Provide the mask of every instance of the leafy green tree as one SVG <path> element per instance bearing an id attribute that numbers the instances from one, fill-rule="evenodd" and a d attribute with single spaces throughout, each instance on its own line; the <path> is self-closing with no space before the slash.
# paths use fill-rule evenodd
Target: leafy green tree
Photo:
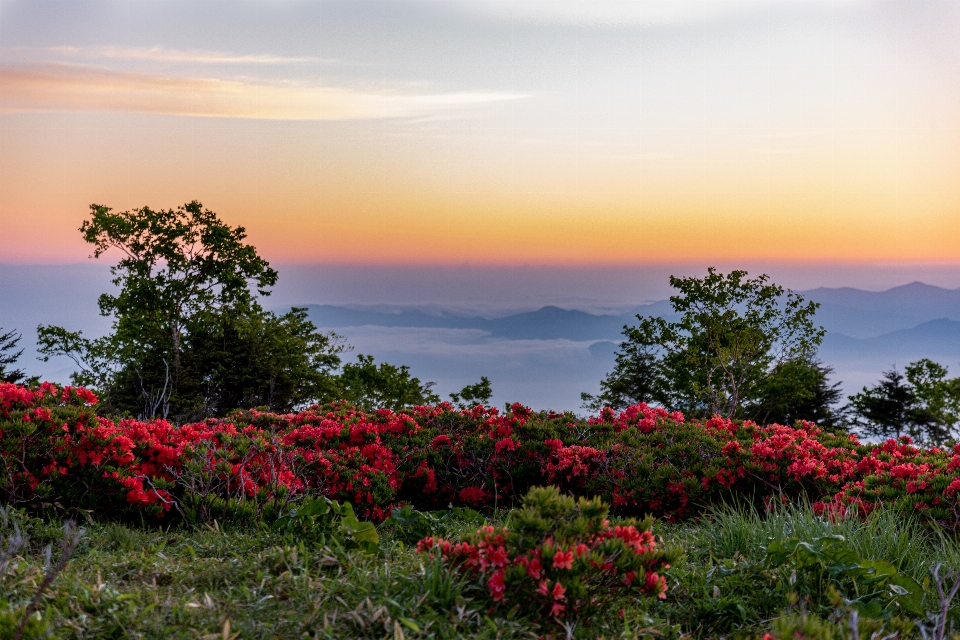
<path id="1" fill-rule="evenodd" d="M 856 424 L 865 436 L 887 438 L 905 434 L 924 444 L 941 445 L 954 439 L 956 426 L 960 420 L 960 378 L 947 379 L 948 369 L 928 359 L 922 359 L 906 366 L 906 377 L 895 369 L 885 372 L 881 381 L 875 386 L 868 388 L 850 398 L 850 405 L 856 416 Z"/>
<path id="2" fill-rule="evenodd" d="M 850 405 L 855 417 L 854 424 L 859 427 L 862 434 L 869 437 L 899 437 L 904 434 L 917 438 L 920 434 L 915 424 L 916 408 L 916 398 L 911 387 L 907 382 L 903 374 L 894 369 L 883 373 L 883 378 L 878 384 L 850 397 Z"/>
<path id="3" fill-rule="evenodd" d="M 418 378 L 411 376 L 407 366 L 396 366 L 385 363 L 375 364 L 374 357 L 360 354 L 357 363 L 346 363 L 337 379 L 339 388 L 330 399 L 344 398 L 352 404 L 367 410 L 375 410 L 379 408 L 388 408 L 396 410 L 418 405 L 436 404 L 441 400 L 432 392 L 433 382 L 421 383 Z"/>
<path id="4" fill-rule="evenodd" d="M 746 271 L 734 271 L 724 276 L 711 267 L 704 278 L 670 278 L 670 283 L 680 293 L 670 298 L 674 311 L 682 316 L 678 322 L 668 322 L 658 317 L 638 317 L 639 326 L 626 326 L 615 369 L 601 384 L 602 391 L 598 399 L 584 394 L 584 403 L 619 405 L 641 402 L 654 403 L 694 415 L 718 414 L 733 418 L 738 416 L 743 406 L 756 399 L 760 386 L 777 368 L 792 360 L 812 357 L 826 330 L 814 326 L 812 319 L 819 305 L 768 281 L 767 274 L 748 280 Z"/>
<path id="5" fill-rule="evenodd" d="M 119 353 L 118 342 L 112 335 L 94 339 L 86 338 L 81 331 L 72 332 L 58 326 L 48 326 L 40 325 L 37 330 L 38 334 L 38 351 L 42 354 L 41 359 L 46 362 L 52 357 L 65 356 L 73 360 L 78 370 L 71 374 L 71 382 L 76 385 L 86 387 L 97 391 L 103 408 L 111 407 L 110 392 L 116 377 L 123 368 L 124 364 Z"/>
<path id="6" fill-rule="evenodd" d="M 15 364 L 23 353 L 23 349 L 14 352 L 22 336 L 14 330 L 4 333 L 0 327 L 0 382 L 16 383 L 21 384 L 27 381 L 27 377 L 25 373 L 22 369 L 17 369 L 7 370 L 7 366 Z"/>
<path id="7" fill-rule="evenodd" d="M 99 300 L 101 315 L 114 317 L 114 329 L 121 341 L 140 347 L 145 339 L 162 344 L 171 356 L 170 366 L 177 372 L 182 348 L 182 335 L 193 317 L 214 309 L 249 306 L 253 301 L 252 283 L 260 295 L 269 295 L 267 288 L 277 283 L 277 273 L 257 253 L 254 247 L 243 242 L 246 236 L 244 227 L 231 228 L 196 200 L 176 209 L 154 211 L 147 207 L 119 213 L 100 205 L 91 205 L 91 218 L 83 222 L 80 230 L 86 242 L 95 246 L 93 257 L 98 258 L 109 249 L 119 250 L 124 256 L 110 271 L 115 277 L 112 283 L 122 289 L 118 295 L 102 294 Z"/>
<path id="8" fill-rule="evenodd" d="M 615 355 L 614 370 L 601 383 L 601 392 L 597 397 L 587 393 L 581 393 L 583 408 L 596 412 L 607 406 L 619 411 L 631 405 L 641 402 L 659 404 L 666 406 L 671 406 L 669 378 L 665 371 L 668 364 L 665 358 L 658 357 L 658 349 L 651 338 L 643 333 L 639 327 L 625 327 L 623 333 L 627 339 L 620 344 L 620 349 Z M 682 375 L 682 371 L 676 371 L 677 375 Z"/>
<path id="9" fill-rule="evenodd" d="M 472 408 L 478 405 L 488 405 L 492 396 L 492 389 L 489 379 L 485 376 L 481 376 L 480 382 L 472 385 L 467 385 L 457 393 L 453 393 L 449 394 L 452 402 L 462 409 Z"/>
<path id="10" fill-rule="evenodd" d="M 274 412 L 289 412 L 300 406 L 331 397 L 338 389 L 334 377 L 344 346 L 341 338 L 334 333 L 320 333 L 309 319 L 305 308 L 295 308 L 280 316 L 255 307 L 242 314 L 216 313 L 189 333 L 186 340 L 183 366 L 194 388 L 189 390 L 191 396 L 204 400 L 203 414 L 221 415 L 235 408 L 263 407 Z"/>
<path id="11" fill-rule="evenodd" d="M 123 256 L 111 270 L 120 293 L 100 295 L 100 313 L 113 319 L 112 334 L 95 340 L 57 326 L 38 326 L 39 351 L 46 357 L 66 355 L 79 366 L 73 382 L 96 388 L 104 399 L 102 410 L 148 418 L 156 416 L 187 420 L 257 405 L 281 411 L 327 397 L 343 346 L 339 335 L 319 333 L 300 308 L 279 317 L 261 308 L 254 295 L 267 296 L 278 275 L 245 239 L 245 228 L 229 226 L 195 200 L 175 210 L 152 210 L 146 207 L 120 213 L 99 205 L 91 205 L 91 217 L 80 229 L 86 241 L 94 245 L 94 258 L 113 248 Z"/>
<path id="12" fill-rule="evenodd" d="M 906 377 L 913 391 L 915 410 L 914 420 L 924 433 L 924 439 L 936 444 L 941 444 L 953 438 L 956 426 L 960 420 L 960 378 L 947 379 L 948 372 L 947 368 L 928 359 L 921 359 L 905 367 Z"/>
<path id="13" fill-rule="evenodd" d="M 797 358 L 780 364 L 757 386 L 755 399 L 747 403 L 744 409 L 745 416 L 761 424 L 779 424 L 790 425 L 799 420 L 813 421 L 822 427 L 833 429 L 845 428 L 844 409 L 838 406 L 843 397 L 839 382 L 831 385 L 828 380 L 833 369 L 815 360 Z"/>

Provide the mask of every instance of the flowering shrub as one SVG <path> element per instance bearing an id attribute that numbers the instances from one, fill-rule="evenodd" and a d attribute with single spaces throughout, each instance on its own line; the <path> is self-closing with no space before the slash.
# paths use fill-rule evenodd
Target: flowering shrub
<path id="1" fill-rule="evenodd" d="M 523 500 L 522 508 L 510 512 L 505 528 L 485 526 L 458 543 L 430 536 L 418 542 L 418 551 L 440 558 L 454 570 L 469 576 L 492 606 L 520 606 L 528 613 L 537 612 L 537 620 L 572 621 L 588 625 L 591 618 L 605 611 L 615 598 L 627 595 L 652 598 L 666 598 L 667 584 L 663 573 L 676 554 L 658 547 L 650 530 L 652 518 L 639 522 L 628 520 L 614 526 L 607 520 L 608 508 L 598 499 L 577 501 L 552 487 L 531 489 Z"/>
<path id="2" fill-rule="evenodd" d="M 353 504 L 360 519 L 384 520 L 395 506 L 410 504 L 423 512 L 457 506 L 478 509 L 515 504 L 532 487 L 550 484 L 575 496 L 599 496 L 620 515 L 652 515 L 676 521 L 698 515 L 705 507 L 734 496 L 761 504 L 804 495 L 823 513 L 840 517 L 854 507 L 862 514 L 881 504 L 898 504 L 923 513 L 949 527 L 960 527 L 960 447 L 950 450 L 918 448 L 907 438 L 862 445 L 854 435 L 825 431 L 806 421 L 790 426 L 724 420 L 686 421 L 682 415 L 638 404 L 618 413 L 608 409 L 585 421 L 571 414 L 536 413 L 518 403 L 503 411 L 483 406 L 459 410 L 448 403 L 414 408 L 405 413 L 386 410 L 366 413 L 342 402 L 285 415 L 248 411 L 178 427 L 165 421 L 110 420 L 95 415 L 96 396 L 86 390 L 45 383 L 34 389 L 0 383 L 0 495 L 7 504 L 48 502 L 114 515 L 145 512 L 162 518 L 176 512 L 200 519 L 216 517 L 231 505 L 254 504 L 259 518 L 270 503 L 274 515 L 289 501 L 305 494 Z"/>

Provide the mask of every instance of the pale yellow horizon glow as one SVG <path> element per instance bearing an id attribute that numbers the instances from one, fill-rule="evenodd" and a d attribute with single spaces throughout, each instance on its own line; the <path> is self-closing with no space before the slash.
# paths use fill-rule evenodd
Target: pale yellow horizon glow
<path id="1" fill-rule="evenodd" d="M 122 210 L 146 205 L 166 209 L 197 198 L 231 224 L 246 226 L 251 242 L 271 261 L 337 264 L 481 265 L 623 265 L 689 261 L 724 261 L 960 263 L 960 41 L 955 36 L 960 14 L 952 5 L 918 0 L 928 13 L 885 2 L 718 2 L 698 6 L 646 2 L 635 4 L 538 3 L 518 11 L 512 3 L 244 4 L 228 29 L 213 4 L 194 7 L 184 32 L 145 27 L 173 10 L 161 3 L 104 5 L 121 27 L 95 40 L 29 31 L 28 26 L 62 19 L 30 4 L 17 9 L 44 14 L 17 22 L 8 10 L 0 34 L 0 262 L 67 263 L 83 260 L 89 252 L 77 230 L 93 202 Z"/>

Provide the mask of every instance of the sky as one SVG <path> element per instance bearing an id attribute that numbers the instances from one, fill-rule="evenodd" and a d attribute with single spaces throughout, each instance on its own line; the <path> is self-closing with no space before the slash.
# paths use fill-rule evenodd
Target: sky
<path id="1" fill-rule="evenodd" d="M 273 264 L 339 273 L 367 268 L 382 274 L 442 270 L 456 292 L 456 269 L 560 271 L 549 286 L 561 287 L 569 270 L 661 273 L 669 265 L 765 265 L 799 287 L 848 284 L 873 288 L 901 284 L 928 272 L 941 287 L 960 283 L 960 2 L 840 0 L 506 1 L 350 2 L 80 2 L 0 0 L 0 264 L 81 264 L 91 254 L 77 230 L 94 202 L 121 210 L 144 206 L 167 208 L 195 199 L 248 232 L 250 242 Z"/>

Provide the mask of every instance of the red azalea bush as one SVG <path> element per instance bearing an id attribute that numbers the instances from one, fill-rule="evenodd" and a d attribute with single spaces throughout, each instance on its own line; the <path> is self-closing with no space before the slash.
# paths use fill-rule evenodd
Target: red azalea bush
<path id="1" fill-rule="evenodd" d="M 448 403 L 396 413 L 388 410 L 367 413 L 341 403 L 285 415 L 243 410 L 225 418 L 178 426 L 162 421 L 110 420 L 95 415 L 96 396 L 86 390 L 45 383 L 34 390 L 4 382 L 0 386 L 0 494 L 6 503 L 45 502 L 109 513 L 146 511 L 161 517 L 185 505 L 214 500 L 265 502 L 290 499 L 304 492 L 354 504 L 359 517 L 381 520 L 399 503 L 430 511 L 450 504 L 474 507 L 511 506 L 532 487 L 551 484 L 575 496 L 599 496 L 623 516 L 651 514 L 673 520 L 687 518 L 732 495 L 758 503 L 806 495 L 822 513 L 841 515 L 854 506 L 862 513 L 880 504 L 894 503 L 916 509 L 953 528 L 960 522 L 960 450 L 922 449 L 905 439 L 863 445 L 853 435 L 823 431 L 811 423 L 765 426 L 716 418 L 689 422 L 680 414 L 638 405 L 619 413 L 607 409 L 587 421 L 570 414 L 535 412 L 517 403 L 504 412 L 481 406 L 460 411 Z"/>
<path id="2" fill-rule="evenodd" d="M 418 543 L 417 550 L 441 559 L 454 570 L 467 576 L 479 589 L 481 596 L 493 606 L 512 607 L 519 604 L 527 611 L 538 611 L 538 620 L 589 622 L 591 618 L 604 612 L 615 599 L 627 595 L 652 598 L 666 598 L 667 584 L 663 573 L 677 553 L 658 547 L 650 530 L 652 518 L 639 522 L 629 520 L 613 526 L 607 518 L 609 508 L 598 499 L 577 501 L 552 487 L 531 489 L 523 499 L 522 508 L 511 511 L 504 528 L 485 526 L 458 543 L 429 536 Z"/>

